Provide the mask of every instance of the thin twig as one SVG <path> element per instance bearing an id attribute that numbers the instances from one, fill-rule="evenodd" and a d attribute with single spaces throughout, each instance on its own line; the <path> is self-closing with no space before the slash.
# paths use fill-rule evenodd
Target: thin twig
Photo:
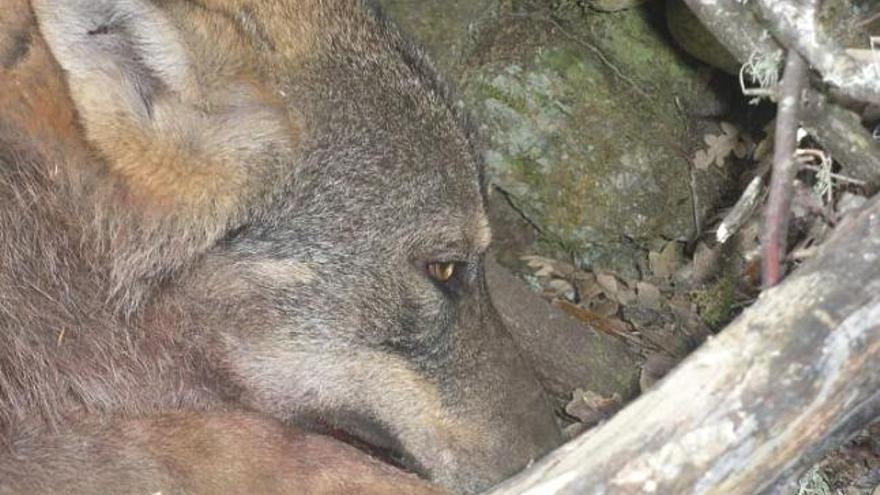
<path id="1" fill-rule="evenodd" d="M 807 96 L 808 104 L 802 113 L 803 125 L 843 166 L 849 176 L 865 181 L 869 194 L 880 184 L 880 144 L 872 140 L 872 135 L 861 126 L 858 115 L 831 102 L 822 94 L 817 91 L 808 91 Z M 750 8 L 740 0 L 684 0 L 700 20 L 727 49 L 742 62 L 758 56 L 767 57 L 783 48 L 766 31 L 763 24 L 756 19 Z M 861 63 L 865 67 L 871 64 Z"/>
<path id="2" fill-rule="evenodd" d="M 781 265 L 785 252 L 786 237 L 792 197 L 792 183 L 796 169 L 794 159 L 797 142 L 798 114 L 802 92 L 806 84 L 807 66 L 803 58 L 793 50 L 789 50 L 782 81 L 776 120 L 773 166 L 764 226 L 762 272 L 764 286 L 768 288 L 777 284 L 781 278 Z"/>
<path id="3" fill-rule="evenodd" d="M 833 179 L 837 181 L 844 182 L 852 184 L 856 186 L 864 186 L 866 182 L 856 179 L 844 175 L 833 173 L 828 174 L 828 176 Z M 821 169 L 821 167 L 810 163 L 802 163 L 801 167 L 814 172 L 819 172 Z"/>
<path id="4" fill-rule="evenodd" d="M 752 215 L 760 201 L 764 188 L 763 176 L 759 175 L 754 177 L 734 206 L 726 215 L 716 231 L 716 239 L 719 243 L 723 244 L 734 234 L 738 231 L 741 227 Z"/>
<path id="5" fill-rule="evenodd" d="M 879 10 L 871 14 L 869 14 L 864 18 L 856 22 L 856 27 L 862 28 L 867 26 L 880 18 L 880 10 Z"/>

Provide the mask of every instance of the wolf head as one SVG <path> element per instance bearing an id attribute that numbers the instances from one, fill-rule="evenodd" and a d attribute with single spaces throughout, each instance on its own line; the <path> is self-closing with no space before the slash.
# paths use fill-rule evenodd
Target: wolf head
<path id="1" fill-rule="evenodd" d="M 99 214 L 111 256 L 112 297 L 124 314 L 159 311 L 155 294 L 164 291 L 206 313 L 202 337 L 211 342 L 210 371 L 224 380 L 224 389 L 245 406 L 291 422 L 318 423 L 390 450 L 407 466 L 443 484 L 467 492 L 477 491 L 511 474 L 557 443 L 560 435 L 543 391 L 491 306 L 484 281 L 483 258 L 490 240 L 480 165 L 465 124 L 423 55 L 380 18 L 354 1 L 253 1 L 33 0 L 40 30 L 64 72 L 87 142 L 101 160 L 98 174 L 111 183 L 113 206 Z"/>

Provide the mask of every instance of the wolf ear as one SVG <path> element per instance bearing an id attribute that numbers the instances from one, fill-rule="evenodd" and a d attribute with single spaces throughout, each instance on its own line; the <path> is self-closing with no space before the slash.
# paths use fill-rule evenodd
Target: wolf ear
<path id="1" fill-rule="evenodd" d="M 145 0 L 32 0 L 40 31 L 65 73 L 70 93 L 89 143 L 103 159 L 109 179 L 125 198 L 120 212 L 105 212 L 103 229 L 108 233 L 117 289 L 125 292 L 134 280 L 166 276 L 269 205 L 285 182 L 297 128 L 291 123 L 286 106 L 273 93 L 260 85 L 253 69 L 218 70 L 215 62 L 229 56 L 220 45 L 215 49 L 211 72 L 201 73 L 178 27 L 154 4 Z M 246 67 L 241 63 L 229 63 L 229 67 Z M 222 45 L 222 40 L 212 39 L 207 42 Z M 203 88 L 204 79 L 212 84 Z"/>
<path id="2" fill-rule="evenodd" d="M 140 0 L 35 0 L 33 3 L 41 31 L 57 60 L 67 74 L 72 93 L 82 117 L 87 125 L 99 126 L 102 120 L 116 116 L 132 120 L 132 124 L 147 126 L 156 100 L 164 93 L 177 95 L 184 98 L 192 97 L 196 87 L 189 56 L 174 27 L 154 5 Z"/>
<path id="3" fill-rule="evenodd" d="M 253 78 L 229 73 L 204 75 L 219 89 L 209 92 L 201 88 L 192 58 L 176 27 L 154 4 L 143 0 L 33 0 L 39 26 L 53 54 L 65 72 L 72 97 L 89 140 L 106 158 L 112 173 L 123 182 L 133 197 L 167 205 L 223 214 L 223 208 L 234 208 L 241 197 L 254 194 L 255 176 L 265 176 L 267 166 L 276 166 L 278 152 L 288 146 L 293 134 L 284 106 L 272 97 L 271 92 L 259 89 Z"/>

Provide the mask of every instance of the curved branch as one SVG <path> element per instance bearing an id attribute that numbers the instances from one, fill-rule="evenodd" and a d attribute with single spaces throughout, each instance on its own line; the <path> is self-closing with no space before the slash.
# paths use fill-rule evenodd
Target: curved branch
<path id="1" fill-rule="evenodd" d="M 817 91 L 809 91 L 808 103 L 802 115 L 805 127 L 821 142 L 844 167 L 846 174 L 866 182 L 870 191 L 874 190 L 880 182 L 880 145 L 873 141 L 870 135 L 861 125 L 856 115 L 830 102 Z M 784 49 L 766 31 L 752 13 L 737 0 L 684 0 L 702 22 L 730 52 L 743 63 L 755 54 L 766 56 Z"/>
<path id="2" fill-rule="evenodd" d="M 789 47 L 796 50 L 822 75 L 825 82 L 838 89 L 841 93 L 861 101 L 880 104 L 880 64 L 860 62 L 847 54 L 843 48 L 839 46 L 817 25 L 817 2 L 813 1 L 796 3 L 789 0 L 758 0 L 757 4 L 762 17 L 767 20 L 768 26 L 776 37 Z"/>

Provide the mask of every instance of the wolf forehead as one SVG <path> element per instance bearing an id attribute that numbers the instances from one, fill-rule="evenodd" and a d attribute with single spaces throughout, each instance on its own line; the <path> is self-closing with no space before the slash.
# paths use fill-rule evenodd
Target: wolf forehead
<path id="1" fill-rule="evenodd" d="M 486 189 L 476 130 L 422 51 L 401 34 L 375 9 L 368 11 L 358 8 L 350 17 L 317 20 L 311 29 L 350 30 L 346 43 L 315 43 L 310 44 L 312 52 L 287 62 L 285 73 L 272 80 L 302 126 L 302 140 L 294 177 L 293 194 L 298 215 L 335 216 L 335 224 L 350 222 L 352 231 L 369 216 L 369 225 L 399 232 L 425 230 L 404 228 L 409 224 L 432 225 L 440 243 L 465 244 L 474 251 L 484 250 L 491 237 L 485 210 Z M 248 20 L 262 33 L 268 31 L 252 15 Z M 363 30 L 362 23 L 376 24 L 377 29 Z M 339 3 L 357 6 L 358 2 Z"/>

